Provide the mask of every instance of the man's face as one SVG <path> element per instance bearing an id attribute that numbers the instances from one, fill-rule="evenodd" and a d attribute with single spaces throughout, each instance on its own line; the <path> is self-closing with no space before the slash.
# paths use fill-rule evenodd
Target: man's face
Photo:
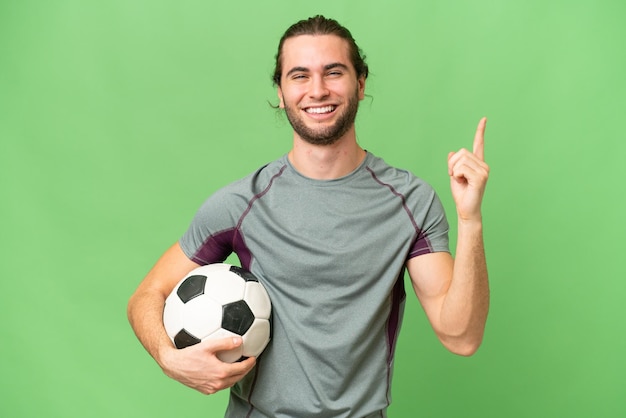
<path id="1" fill-rule="evenodd" d="M 329 145 L 339 140 L 349 131 L 353 130 L 359 102 L 364 97 L 365 77 L 358 78 L 350 60 L 348 42 L 334 35 L 303 35 L 287 39 L 283 44 L 281 86 L 277 89 L 281 108 L 285 109 L 287 117 L 297 135 L 303 140 L 315 145 Z"/>

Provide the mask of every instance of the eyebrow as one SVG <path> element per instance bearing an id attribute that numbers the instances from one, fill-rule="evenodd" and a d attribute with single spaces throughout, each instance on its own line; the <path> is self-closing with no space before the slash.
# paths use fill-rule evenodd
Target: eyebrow
<path id="1" fill-rule="evenodd" d="M 344 64 L 337 62 L 336 63 L 332 63 L 328 64 L 323 67 L 324 71 L 328 71 L 328 70 L 336 68 L 340 68 L 345 70 L 347 71 L 348 70 L 348 66 Z M 296 72 L 310 72 L 309 68 L 305 67 L 301 67 L 297 66 L 299 67 L 294 67 L 287 72 L 285 76 L 288 76 Z"/>

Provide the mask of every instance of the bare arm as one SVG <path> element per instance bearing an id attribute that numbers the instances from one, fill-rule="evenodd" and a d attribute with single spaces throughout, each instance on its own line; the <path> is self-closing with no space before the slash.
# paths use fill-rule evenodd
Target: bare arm
<path id="1" fill-rule="evenodd" d="M 251 370 L 255 363 L 255 358 L 250 358 L 242 362 L 231 364 L 223 363 L 214 355 L 218 351 L 229 350 L 241 344 L 241 338 L 231 338 L 216 340 L 207 340 L 199 344 L 179 350 L 175 348 L 165 331 L 162 318 L 165 299 L 177 283 L 190 271 L 198 266 L 185 255 L 177 242 L 164 253 L 140 284 L 128 303 L 128 319 L 137 337 L 148 352 L 156 361 L 168 376 L 205 394 L 210 394 L 231 386 Z"/>
<path id="2" fill-rule="evenodd" d="M 449 253 L 437 253 L 415 257 L 408 262 L 407 266 L 414 289 L 436 333 L 443 344 L 452 352 L 463 355 L 471 355 L 476 351 L 482 342 L 489 306 L 489 286 L 483 238 L 481 204 L 490 169 L 484 161 L 484 134 L 486 119 L 481 119 L 474 140 L 473 153 L 465 150 L 450 154 L 448 158 L 448 167 L 451 180 L 451 187 L 457 210 L 458 224 L 458 236 L 455 260 Z"/>
<path id="3" fill-rule="evenodd" d="M 476 352 L 482 341 L 489 305 L 489 287 L 484 252 L 480 235 L 480 226 L 468 226 L 464 234 L 467 238 L 461 238 L 460 227 L 456 260 L 448 253 L 435 253 L 412 258 L 407 265 L 414 289 L 438 337 L 445 347 L 456 354 L 470 355 Z"/>

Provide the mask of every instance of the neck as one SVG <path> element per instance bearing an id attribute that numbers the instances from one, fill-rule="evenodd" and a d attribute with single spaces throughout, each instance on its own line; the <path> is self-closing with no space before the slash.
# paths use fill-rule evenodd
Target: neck
<path id="1" fill-rule="evenodd" d="M 288 157 L 291 163 L 298 172 L 307 177 L 320 180 L 329 180 L 342 177 L 354 171 L 362 162 L 366 156 L 366 152 L 357 144 L 355 135 L 349 135 L 330 145 L 314 145 L 307 142 L 294 135 L 294 144 L 293 149 L 289 152 Z"/>

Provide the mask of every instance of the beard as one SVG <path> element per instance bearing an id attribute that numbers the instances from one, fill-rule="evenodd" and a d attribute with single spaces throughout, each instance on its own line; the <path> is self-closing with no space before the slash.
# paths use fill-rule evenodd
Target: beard
<path id="1" fill-rule="evenodd" d="M 348 99 L 347 106 L 337 118 L 334 124 L 327 126 L 307 126 L 300 113 L 299 109 L 291 106 L 286 103 L 284 104 L 286 116 L 295 132 L 305 141 L 314 145 L 331 145 L 338 141 L 354 124 L 358 109 L 359 101 L 357 88 L 354 94 Z"/>

